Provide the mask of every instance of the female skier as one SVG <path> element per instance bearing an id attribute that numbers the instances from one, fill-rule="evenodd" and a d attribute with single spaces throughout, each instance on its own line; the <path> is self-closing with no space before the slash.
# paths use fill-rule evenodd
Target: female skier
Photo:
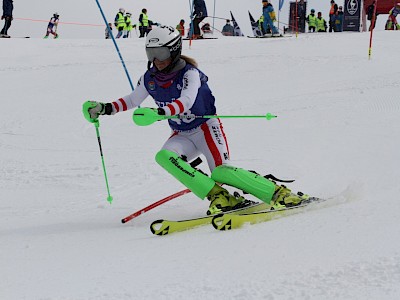
<path id="1" fill-rule="evenodd" d="M 304 197 L 293 194 L 284 186 L 277 185 L 272 181 L 252 172 L 229 165 L 230 157 L 226 138 L 220 119 L 210 118 L 186 118 L 190 116 L 216 115 L 215 99 L 207 83 L 208 77 L 198 68 L 195 60 L 181 54 L 182 46 L 181 36 L 177 30 L 172 27 L 160 26 L 151 31 L 146 38 L 146 52 L 148 60 L 148 69 L 138 82 L 136 89 L 130 94 L 110 103 L 104 103 L 92 101 L 85 102 L 83 106 L 83 114 L 89 122 L 95 123 L 100 115 L 111 115 L 137 107 L 150 95 L 154 99 L 159 109 L 151 108 L 139 108 L 141 113 L 137 115 L 169 116 L 179 115 L 184 119 L 168 119 L 172 132 L 155 158 L 160 165 L 201 199 L 207 198 L 211 201 L 207 214 L 214 214 L 234 209 L 248 205 L 248 201 L 239 196 L 235 197 L 217 183 L 223 183 L 237 188 L 253 195 L 265 202 L 276 207 L 299 205 Z M 207 160 L 211 174 L 211 178 L 190 166 L 188 162 L 200 154 L 204 155 Z"/>
<path id="2" fill-rule="evenodd" d="M 56 11 L 56 13 L 54 13 L 49 22 L 48 25 L 45 37 L 43 38 L 47 39 L 51 33 L 54 37 L 54 39 L 56 39 L 60 36 L 57 33 L 57 28 L 59 20 L 59 15 Z M 55 27 L 55 30 L 52 29 Z"/>

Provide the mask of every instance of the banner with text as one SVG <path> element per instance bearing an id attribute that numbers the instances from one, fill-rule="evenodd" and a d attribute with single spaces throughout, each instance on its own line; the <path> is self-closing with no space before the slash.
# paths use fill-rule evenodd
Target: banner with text
<path id="1" fill-rule="evenodd" d="M 361 8 L 362 10 L 361 0 L 345 0 L 344 7 L 343 29 L 343 31 L 360 31 L 361 17 Z"/>

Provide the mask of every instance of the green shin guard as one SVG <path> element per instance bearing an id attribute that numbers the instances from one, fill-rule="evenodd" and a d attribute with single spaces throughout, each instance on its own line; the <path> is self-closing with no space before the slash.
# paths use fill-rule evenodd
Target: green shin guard
<path id="1" fill-rule="evenodd" d="M 184 185 L 189 189 L 197 196 L 202 199 L 206 198 L 208 194 L 215 185 L 215 181 L 210 178 L 192 167 L 187 163 L 177 154 L 171 151 L 166 150 L 162 150 L 157 153 L 155 158 L 157 163 L 160 165 Z"/>
<path id="2" fill-rule="evenodd" d="M 270 204 L 272 198 L 275 191 L 275 184 L 267 179 L 259 175 L 243 169 L 227 165 L 220 165 L 213 170 L 211 177 L 214 181 L 232 186 L 242 190 L 248 193 L 253 195 L 264 202 Z"/>

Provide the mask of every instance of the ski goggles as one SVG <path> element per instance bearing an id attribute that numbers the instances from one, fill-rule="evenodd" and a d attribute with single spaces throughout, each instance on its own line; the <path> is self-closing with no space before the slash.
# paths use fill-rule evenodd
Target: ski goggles
<path id="1" fill-rule="evenodd" d="M 161 47 L 153 48 L 151 47 L 147 48 L 146 46 L 146 54 L 148 58 L 148 61 L 153 62 L 155 58 L 156 59 L 160 61 L 163 61 L 171 57 L 171 55 L 170 51 L 168 47 Z"/>

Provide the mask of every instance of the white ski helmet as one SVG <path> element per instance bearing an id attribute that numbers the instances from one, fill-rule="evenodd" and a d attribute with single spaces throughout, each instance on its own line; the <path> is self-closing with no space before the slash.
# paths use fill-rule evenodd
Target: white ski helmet
<path id="1" fill-rule="evenodd" d="M 119 12 L 124 13 L 125 13 L 125 9 L 123 8 L 119 8 Z"/>
<path id="2" fill-rule="evenodd" d="M 149 32 L 146 39 L 146 52 L 149 64 L 149 67 L 156 57 L 159 61 L 163 61 L 171 57 L 172 61 L 171 65 L 174 65 L 179 59 L 181 54 L 182 48 L 182 41 L 180 33 L 173 27 L 161 25 L 162 26 L 157 27 Z"/>

